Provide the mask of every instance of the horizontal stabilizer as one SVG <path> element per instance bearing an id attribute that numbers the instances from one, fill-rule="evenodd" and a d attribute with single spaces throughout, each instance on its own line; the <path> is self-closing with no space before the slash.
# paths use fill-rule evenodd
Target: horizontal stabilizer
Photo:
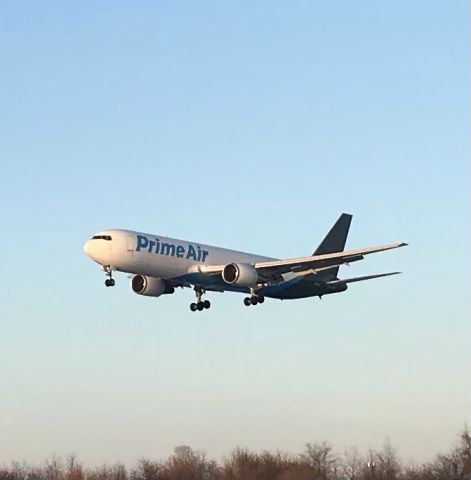
<path id="1" fill-rule="evenodd" d="M 362 276 L 344 279 L 341 279 L 328 282 L 326 283 L 329 285 L 344 284 L 351 283 L 368 280 L 378 278 L 395 275 L 402 273 L 403 272 L 391 272 L 387 273 L 379 274 L 372 275 Z"/>

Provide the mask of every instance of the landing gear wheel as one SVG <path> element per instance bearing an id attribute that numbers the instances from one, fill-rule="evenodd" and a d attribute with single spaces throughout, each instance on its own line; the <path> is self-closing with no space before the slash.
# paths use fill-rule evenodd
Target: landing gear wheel
<path id="1" fill-rule="evenodd" d="M 208 300 L 204 300 L 203 303 L 203 305 L 205 309 L 209 309 L 211 305 L 210 301 Z"/>
<path id="2" fill-rule="evenodd" d="M 111 287 L 115 285 L 115 281 L 112 277 L 112 267 L 110 266 L 103 266 L 102 269 L 104 271 L 107 278 L 106 277 L 105 283 L 104 281 L 106 287 Z"/>
<path id="3" fill-rule="evenodd" d="M 190 309 L 193 313 L 194 312 L 197 310 L 197 304 L 195 303 L 191 303 L 190 305 Z"/>
<path id="4" fill-rule="evenodd" d="M 202 311 L 204 308 L 204 303 L 201 301 L 200 301 L 195 305 L 197 306 L 197 310 L 200 311 Z"/>
<path id="5" fill-rule="evenodd" d="M 260 303 L 260 304 L 264 303 L 265 299 L 264 296 L 261 296 L 253 295 L 249 297 L 245 297 L 243 301 L 246 306 L 254 305 L 254 306 Z"/>

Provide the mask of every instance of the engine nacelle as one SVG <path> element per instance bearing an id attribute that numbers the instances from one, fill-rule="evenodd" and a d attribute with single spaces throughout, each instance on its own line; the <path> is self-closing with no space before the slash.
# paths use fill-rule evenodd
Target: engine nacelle
<path id="1" fill-rule="evenodd" d="M 251 266 L 246 264 L 240 264 L 232 263 L 226 265 L 223 270 L 222 275 L 223 280 L 227 283 L 241 286 L 252 287 L 257 285 L 259 278 L 257 270 Z"/>
<path id="2" fill-rule="evenodd" d="M 133 275 L 131 282 L 131 287 L 134 292 L 140 295 L 158 297 L 163 294 L 170 294 L 174 293 L 174 288 L 168 285 L 163 279 L 154 277 L 149 277 L 141 275 Z"/>

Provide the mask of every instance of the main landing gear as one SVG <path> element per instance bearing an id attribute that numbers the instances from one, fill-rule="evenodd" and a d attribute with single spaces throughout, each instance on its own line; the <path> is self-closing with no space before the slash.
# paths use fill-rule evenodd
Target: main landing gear
<path id="1" fill-rule="evenodd" d="M 190 310 L 193 312 L 197 311 L 201 311 L 204 309 L 209 309 L 211 305 L 210 301 L 206 300 L 202 301 L 202 296 L 204 292 L 204 290 L 200 287 L 195 286 L 194 289 L 197 301 L 190 304 Z"/>
<path id="2" fill-rule="evenodd" d="M 105 275 L 110 278 L 107 278 L 104 283 L 106 287 L 112 287 L 115 285 L 115 281 L 112 277 L 112 268 L 109 266 L 103 266 L 103 270 L 105 271 Z"/>
<path id="3" fill-rule="evenodd" d="M 266 298 L 262 295 L 258 295 L 253 292 L 252 291 L 250 297 L 245 297 L 243 301 L 245 306 L 255 305 L 264 303 L 265 299 Z"/>

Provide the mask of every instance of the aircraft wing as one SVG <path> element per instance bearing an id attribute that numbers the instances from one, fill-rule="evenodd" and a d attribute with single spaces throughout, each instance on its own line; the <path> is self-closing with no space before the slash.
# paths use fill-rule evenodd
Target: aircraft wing
<path id="1" fill-rule="evenodd" d="M 337 266 L 346 264 L 363 259 L 365 255 L 402 247 L 408 245 L 405 243 L 393 243 L 379 246 L 369 247 L 319 255 L 279 260 L 272 260 L 252 263 L 251 266 L 257 270 L 262 278 L 273 281 L 282 279 L 281 275 L 290 272 L 301 272 L 310 270 L 314 273 Z M 212 274 L 222 273 L 225 265 L 199 265 L 198 269 L 201 273 Z"/>

